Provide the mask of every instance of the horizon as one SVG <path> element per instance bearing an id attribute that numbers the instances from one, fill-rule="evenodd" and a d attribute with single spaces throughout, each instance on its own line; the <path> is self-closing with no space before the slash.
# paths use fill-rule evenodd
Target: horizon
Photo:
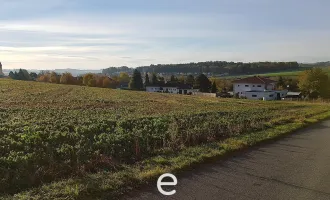
<path id="1" fill-rule="evenodd" d="M 69 70 L 86 71 L 101 71 L 104 69 L 111 68 L 109 67 L 105 67 L 107 68 L 97 69 L 93 69 L 85 68 L 87 69 L 73 68 L 64 68 L 46 69 L 38 69 L 20 68 L 9 69 L 4 68 L 2 69 L 6 72 L 13 70 L 15 71 L 21 69 L 25 69 L 29 71 L 48 71 L 65 70 Z M 296 62 L 299 64 L 315 64 L 319 63 L 326 62 L 330 63 L 330 61 L 326 61 L 308 62 L 300 62 L 302 63 L 295 61 L 282 61 L 285 62 Z M 144 66 L 131 67 L 127 66 L 114 66 L 118 68 L 121 67 L 127 67 L 133 69 L 140 67 L 146 67 Z M 187 64 L 185 63 L 157 63 L 161 65 L 172 64 Z M 212 61 L 201 61 L 195 62 L 193 63 L 208 62 L 214 62 L 218 60 L 214 60 Z M 272 61 L 252 61 L 255 62 L 274 62 Z M 228 62 L 234 62 L 236 63 L 240 61 L 225 61 Z M 158 65 L 156 64 L 151 64 L 147 66 L 154 65 Z M 248 61 L 247 63 L 249 63 Z"/>
<path id="2" fill-rule="evenodd" d="M 69 2 L 62 0 L 57 0 L 46 3 L 40 0 L 27 0 L 13 1 L 3 0 L 0 15 L 0 61 L 3 65 L 4 70 L 22 68 L 32 70 L 47 70 L 64 69 L 87 70 L 99 70 L 113 66 L 125 66 L 129 67 L 148 66 L 152 64 L 169 64 L 199 62 L 210 60 L 225 60 L 237 62 L 259 62 L 266 61 L 277 62 L 296 61 L 300 63 L 312 63 L 330 60 L 330 33 L 330 25 L 322 13 L 327 13 L 330 2 L 325 0 L 318 0 L 302 4 L 297 0 L 281 0 L 277 1 L 251 0 L 246 1 L 214 0 L 170 0 L 165 2 L 125 0 L 120 2 L 116 1 L 97 0 L 92 2 L 85 0 L 73 0 Z"/>

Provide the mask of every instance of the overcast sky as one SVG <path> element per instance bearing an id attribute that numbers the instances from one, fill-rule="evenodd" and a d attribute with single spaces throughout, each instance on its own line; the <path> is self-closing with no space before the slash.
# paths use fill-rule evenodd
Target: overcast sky
<path id="1" fill-rule="evenodd" d="M 310 62 L 330 60 L 330 0 L 324 0 L 115 0 L 0 0 L 0 60 L 5 68 L 47 69 L 64 68 L 89 69 L 100 69 L 112 66 L 127 66 L 132 67 L 162 63 L 176 63 L 213 60 L 240 61 L 246 62 L 253 61 L 289 61 Z"/>

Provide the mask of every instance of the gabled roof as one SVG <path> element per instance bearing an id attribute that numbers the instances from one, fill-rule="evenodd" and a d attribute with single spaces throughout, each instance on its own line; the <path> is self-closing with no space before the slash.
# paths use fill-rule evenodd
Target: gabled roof
<path id="1" fill-rule="evenodd" d="M 257 76 L 252 76 L 254 77 L 250 77 L 239 79 L 232 82 L 235 83 L 246 83 L 261 84 L 266 84 L 275 83 L 276 81 L 266 78 Z"/>

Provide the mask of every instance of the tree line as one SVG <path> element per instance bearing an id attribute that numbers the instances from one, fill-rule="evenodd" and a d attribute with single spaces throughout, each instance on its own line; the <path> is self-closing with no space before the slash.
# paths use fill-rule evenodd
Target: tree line
<path id="1" fill-rule="evenodd" d="M 10 71 L 9 76 L 11 78 L 17 80 L 36 80 L 38 76 L 37 74 L 33 72 L 29 73 L 27 70 L 23 69 L 19 69 L 19 71 L 18 72 L 14 71 L 15 72 Z"/>
<path id="2" fill-rule="evenodd" d="M 185 76 L 181 76 L 177 77 L 172 74 L 167 81 L 167 78 L 155 73 L 146 73 L 143 79 L 140 70 L 135 69 L 131 78 L 126 72 L 121 72 L 118 76 L 116 75 L 109 77 L 105 75 L 101 74 L 96 74 L 90 73 L 80 76 L 75 77 L 70 73 L 67 72 L 62 74 L 58 74 L 54 72 L 42 71 L 38 74 L 33 72 L 29 73 L 26 69 L 21 69 L 17 72 L 10 72 L 9 75 L 12 79 L 19 80 L 34 81 L 52 83 L 59 84 L 82 85 L 93 87 L 113 88 L 117 88 L 124 84 L 124 85 L 128 85 L 128 89 L 135 90 L 144 90 L 146 86 L 155 85 L 162 85 L 166 83 L 173 84 L 186 84 L 191 86 L 195 88 L 199 88 L 201 92 L 216 92 L 217 88 L 214 81 L 213 85 L 206 75 L 201 74 L 196 77 L 192 75 Z"/>
<path id="3" fill-rule="evenodd" d="M 256 62 L 248 63 L 238 62 L 216 61 L 209 61 L 205 62 L 174 64 L 161 64 L 146 66 L 141 66 L 136 68 L 142 72 L 168 73 L 204 73 L 223 74 L 227 73 L 233 75 L 250 74 L 263 73 L 283 71 L 293 71 L 299 69 L 300 65 L 296 62 Z M 131 72 L 134 70 L 123 65 L 123 67 L 111 67 L 102 70 L 102 74 L 111 74 L 125 71 L 126 72 Z"/>
<path id="4" fill-rule="evenodd" d="M 168 78 L 161 76 L 156 73 L 145 73 L 144 79 L 139 69 L 134 69 L 132 77 L 129 76 L 127 72 L 122 72 L 117 76 L 108 77 L 108 76 L 101 74 L 94 74 L 90 73 L 80 76 L 75 77 L 70 73 L 58 74 L 54 72 L 41 72 L 38 74 L 31 72 L 30 74 L 26 69 L 21 69 L 17 72 L 10 72 L 9 75 L 12 79 L 21 80 L 33 80 L 41 82 L 46 82 L 60 84 L 83 85 L 92 87 L 115 88 L 119 87 L 122 84 L 128 84 L 128 88 L 132 90 L 144 90 L 146 86 L 155 85 L 162 85 L 166 83 L 175 84 L 186 84 L 199 89 L 200 92 L 210 92 L 214 93 L 220 91 L 231 91 L 233 86 L 232 80 L 228 79 L 211 78 L 209 79 L 206 75 L 202 73 L 197 76 L 191 75 L 184 76 L 182 75 L 178 76 L 172 75 Z M 330 98 L 330 79 L 325 71 L 321 68 L 313 68 L 304 71 L 299 75 L 297 79 L 291 78 L 284 78 L 280 76 L 277 81 L 277 90 L 301 91 L 306 97 L 313 99 L 318 98 Z"/>

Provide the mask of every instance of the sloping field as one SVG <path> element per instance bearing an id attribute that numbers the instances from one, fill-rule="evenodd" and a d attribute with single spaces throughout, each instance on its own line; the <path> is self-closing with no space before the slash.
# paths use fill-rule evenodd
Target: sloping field
<path id="1" fill-rule="evenodd" d="M 295 71 L 287 71 L 271 73 L 258 74 L 250 75 L 234 76 L 228 77 L 231 78 L 240 78 L 252 76 L 257 76 L 255 75 L 266 77 L 280 77 L 278 76 L 286 77 L 290 77 L 294 78 L 298 77 L 300 73 L 306 70 L 307 69 L 302 68 L 301 70 Z M 322 67 L 323 70 L 328 73 L 329 77 L 330 75 L 330 67 Z M 224 78 L 229 78 L 227 77 L 226 77 Z"/>
<path id="2" fill-rule="evenodd" d="M 270 102 L 177 95 L 116 90 L 100 88 L 18 81 L 0 78 L 0 193 L 10 195 L 21 192 L 32 187 L 39 187 L 51 182 L 84 176 L 101 172 L 110 174 L 122 170 L 123 166 L 128 166 L 154 156 L 161 155 L 165 152 L 180 152 L 186 148 L 212 142 L 269 128 L 273 126 L 305 119 L 312 116 L 329 111 L 329 105 L 292 102 Z M 82 192 L 88 193 L 88 186 Z"/>

